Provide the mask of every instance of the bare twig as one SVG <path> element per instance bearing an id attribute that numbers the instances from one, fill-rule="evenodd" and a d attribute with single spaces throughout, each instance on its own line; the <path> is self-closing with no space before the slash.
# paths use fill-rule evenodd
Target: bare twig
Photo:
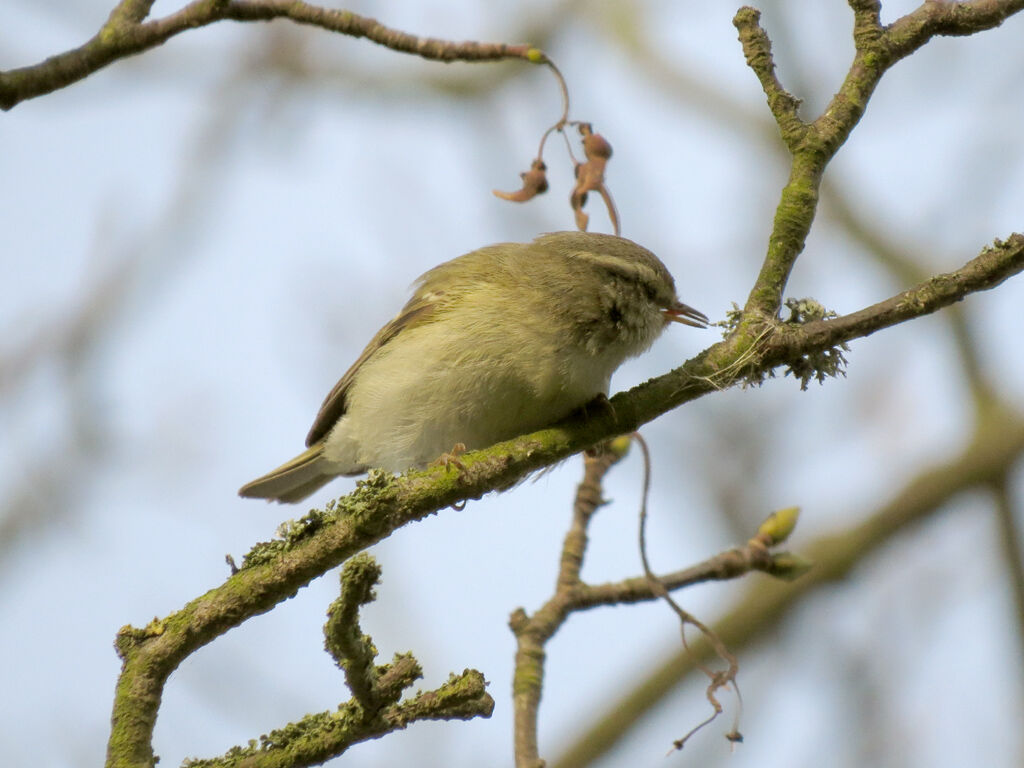
<path id="1" fill-rule="evenodd" d="M 770 110 L 778 125 L 783 139 L 791 153 L 795 153 L 808 127 L 798 116 L 800 101 L 786 90 L 776 76 L 771 50 L 771 43 L 766 33 L 759 25 L 760 12 L 746 6 L 738 12 L 734 20 L 748 65 L 758 78 L 767 97 Z"/>
<path id="2" fill-rule="evenodd" d="M 538 712 L 544 677 L 545 644 L 565 621 L 571 609 L 571 595 L 581 586 L 580 573 L 587 544 L 587 528 L 594 513 L 603 503 L 602 480 L 611 467 L 625 456 L 629 446 L 629 439 L 619 438 L 602 448 L 587 452 L 584 458 L 584 477 L 577 489 L 570 528 L 564 539 L 555 593 L 551 599 L 531 617 L 521 608 L 514 612 L 509 621 L 517 641 L 513 689 L 515 765 L 519 768 L 537 768 L 542 765 L 537 738 Z"/>
<path id="3" fill-rule="evenodd" d="M 841 580 L 899 534 L 926 520 L 943 508 L 949 499 L 971 488 L 984 487 L 1019 462 L 1024 453 L 1024 418 L 1004 411 L 991 413 L 981 422 L 959 456 L 921 472 L 865 520 L 845 530 L 822 537 L 801 547 L 815 567 L 804 577 L 794 583 L 762 582 L 735 603 L 734 607 L 713 626 L 717 634 L 735 653 L 769 634 L 787 618 L 791 609 L 802 603 L 809 594 Z M 591 764 L 613 747 L 636 722 L 640 713 L 650 709 L 677 688 L 683 678 L 696 670 L 694 656 L 703 659 L 713 657 L 714 650 L 700 638 L 692 644 L 693 654 L 681 652 L 635 675 L 638 681 L 628 696 L 614 701 L 614 709 L 588 720 L 588 725 L 553 764 L 553 768 L 580 768 Z"/>
<path id="4" fill-rule="evenodd" d="M 682 644 L 686 652 L 691 653 L 686 638 L 686 628 L 688 624 L 698 629 L 720 660 L 725 662 L 727 669 L 716 671 L 695 657 L 695 664 L 710 679 L 704 693 L 713 710 L 710 716 L 689 730 L 683 737 L 676 740 L 673 745 L 676 750 L 681 750 L 690 737 L 715 720 L 724 710 L 717 697 L 718 691 L 731 685 L 736 693 L 737 699 L 742 702 L 736 677 L 739 670 L 738 659 L 729 650 L 716 633 L 699 619 L 684 609 L 671 595 L 665 582 L 653 573 L 649 563 L 646 544 L 647 502 L 651 480 L 651 456 L 646 442 L 637 432 L 634 436 L 640 446 L 644 457 L 644 470 L 642 496 L 639 518 L 639 549 L 644 576 L 652 593 L 666 602 L 679 619 Z M 738 729 L 735 724 L 732 732 L 739 738 Z M 767 549 L 756 547 L 762 551 L 767 554 Z"/>
<path id="5" fill-rule="evenodd" d="M 445 62 L 475 62 L 517 59 L 550 65 L 543 53 L 527 44 L 488 43 L 473 41 L 458 42 L 412 35 L 386 26 L 374 19 L 343 10 L 328 9 L 296 0 L 195 0 L 179 10 L 162 18 L 145 21 L 153 3 L 148 0 L 123 0 L 112 12 L 107 21 L 95 36 L 80 47 L 51 57 L 32 66 L 0 72 L 0 108 L 7 110 L 21 102 L 66 87 L 116 61 L 158 46 L 177 34 L 224 20 L 248 22 L 282 19 L 353 37 L 364 38 L 394 51 L 416 55 L 429 60 Z"/>
<path id="6" fill-rule="evenodd" d="M 787 553 L 771 553 L 769 548 L 782 541 L 786 536 L 771 537 L 766 526 L 743 547 L 724 552 L 684 571 L 658 576 L 651 572 L 645 558 L 645 575 L 614 583 L 592 586 L 580 580 L 579 574 L 587 543 L 587 527 L 595 511 L 604 503 L 601 489 L 604 475 L 626 454 L 631 437 L 619 437 L 597 450 L 586 454 L 584 478 L 578 487 L 571 526 L 564 541 L 556 590 L 550 599 L 531 616 L 520 607 L 511 616 L 510 625 L 516 637 L 517 645 L 513 690 L 515 717 L 515 751 L 517 768 L 536 768 L 542 765 L 537 738 L 538 713 L 545 672 L 545 645 L 573 613 L 601 606 L 609 606 L 668 598 L 670 604 L 682 611 L 668 594 L 668 590 L 715 579 L 732 579 L 756 569 L 786 579 L 791 579 L 807 571 L 801 560 Z M 717 681 L 725 674 L 707 670 L 714 683 L 708 689 L 709 698 L 720 712 L 713 692 L 726 683 Z M 686 622 L 699 627 L 708 636 L 714 633 L 694 617 L 686 614 Z M 723 657 L 732 658 L 725 646 L 718 644 Z M 790 515 L 790 531 L 796 515 Z M 735 674 L 734 658 L 729 669 Z M 645 474 L 645 485 L 650 476 Z"/>

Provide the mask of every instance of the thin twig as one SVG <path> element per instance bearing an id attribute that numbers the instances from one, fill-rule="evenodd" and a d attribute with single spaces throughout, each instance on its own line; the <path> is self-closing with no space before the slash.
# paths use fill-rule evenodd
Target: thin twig
<path id="1" fill-rule="evenodd" d="M 254 22 L 284 19 L 352 37 L 364 38 L 397 52 L 413 54 L 432 61 L 492 62 L 507 59 L 516 59 L 553 66 L 542 52 L 527 44 L 488 43 L 473 41 L 459 42 L 413 35 L 386 26 L 374 19 L 347 11 L 324 8 L 297 0 L 197 0 L 162 18 L 144 21 L 152 3 L 125 0 L 117 6 L 99 32 L 82 46 L 50 57 L 35 65 L 0 72 L 0 108 L 7 110 L 21 102 L 63 88 L 88 76 L 112 63 L 160 45 L 178 34 L 222 21 Z"/>
<path id="2" fill-rule="evenodd" d="M 651 456 L 646 442 L 639 433 L 634 433 L 633 437 L 641 447 L 644 459 L 643 483 L 639 519 L 639 547 L 644 576 L 650 585 L 652 593 L 665 601 L 679 618 L 682 643 L 686 652 L 692 654 L 686 638 L 686 625 L 691 625 L 698 629 L 718 656 L 727 666 L 726 670 L 715 671 L 693 655 L 694 664 L 710 679 L 705 694 L 713 710 L 713 714 L 674 742 L 674 749 L 681 750 L 689 738 L 714 720 L 724 711 L 715 693 L 731 684 L 741 708 L 742 700 L 736 678 L 739 668 L 738 661 L 714 631 L 679 605 L 670 594 L 666 585 L 650 568 L 646 544 L 647 503 L 651 482 Z M 738 732 L 734 724 L 733 733 Z"/>
<path id="3" fill-rule="evenodd" d="M 545 671 L 545 645 L 574 612 L 605 606 L 623 605 L 666 598 L 666 591 L 710 580 L 735 578 L 757 569 L 790 580 L 807 570 L 789 553 L 772 554 L 768 549 L 786 537 L 771 538 L 761 531 L 743 547 L 723 552 L 695 566 L 660 577 L 650 573 L 614 583 L 591 586 L 578 579 L 587 543 L 586 528 L 595 512 L 603 503 L 601 484 L 605 475 L 626 453 L 636 435 L 628 437 L 619 437 L 586 454 L 584 478 L 578 487 L 570 529 L 565 538 L 555 593 L 531 617 L 521 607 L 513 613 L 509 623 L 517 641 L 513 687 L 516 767 L 535 768 L 542 765 L 537 738 L 538 716 Z M 729 673 L 707 669 L 708 675 L 717 681 Z M 709 687 L 709 698 L 714 702 L 713 692 L 724 685 L 724 681 Z M 708 628 L 691 616 L 688 621 L 707 633 Z M 791 512 L 789 530 L 795 522 L 795 510 Z M 720 650 L 728 654 L 723 644 Z"/>
<path id="4" fill-rule="evenodd" d="M 791 584 L 768 581 L 759 583 L 734 604 L 731 610 L 715 623 L 715 632 L 735 653 L 780 627 L 794 608 L 806 602 L 809 595 L 842 581 L 857 567 L 901 533 L 929 519 L 951 499 L 973 488 L 986 488 L 991 481 L 1018 464 L 1024 455 L 1024 418 L 1004 412 L 981 421 L 960 455 L 924 470 L 896 492 L 884 504 L 859 523 L 801 546 L 801 551 L 816 564 L 806 576 Z M 695 671 L 693 655 L 683 651 L 635 672 L 636 683 L 625 695 L 615 700 L 605 713 L 591 719 L 550 768 L 580 768 L 597 763 L 638 722 L 640 713 L 648 711 L 677 689 L 684 677 Z M 714 652 L 708 644 L 697 640 L 693 650 L 701 658 L 710 658 Z"/>

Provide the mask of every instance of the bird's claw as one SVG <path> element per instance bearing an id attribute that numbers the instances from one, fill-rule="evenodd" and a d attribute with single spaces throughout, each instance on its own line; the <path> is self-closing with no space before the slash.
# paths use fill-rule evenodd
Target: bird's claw
<path id="1" fill-rule="evenodd" d="M 431 463 L 431 466 L 443 466 L 447 472 L 454 466 L 462 473 L 466 470 L 465 465 L 459 460 L 459 456 L 465 453 L 467 449 L 465 443 L 456 443 L 449 452 L 442 453 L 440 457 Z"/>

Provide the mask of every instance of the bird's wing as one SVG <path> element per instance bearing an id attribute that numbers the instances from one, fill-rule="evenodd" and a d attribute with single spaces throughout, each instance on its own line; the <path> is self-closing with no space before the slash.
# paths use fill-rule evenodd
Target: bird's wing
<path id="1" fill-rule="evenodd" d="M 442 303 L 443 292 L 421 290 L 408 302 L 400 313 L 377 333 L 362 352 L 360 356 L 345 373 L 327 396 L 320 409 L 306 438 L 306 445 L 311 446 L 325 437 L 347 410 L 346 396 L 361 367 L 405 328 L 422 323 L 430 317 Z"/>

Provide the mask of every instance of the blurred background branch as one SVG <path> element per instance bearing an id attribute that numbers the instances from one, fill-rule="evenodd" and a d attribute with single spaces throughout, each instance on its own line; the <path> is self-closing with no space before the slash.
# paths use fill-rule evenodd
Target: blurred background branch
<path id="1" fill-rule="evenodd" d="M 850 576 L 857 569 L 870 567 L 869 558 L 881 547 L 945 509 L 957 496 L 973 489 L 999 483 L 1002 474 L 1018 464 L 1024 451 L 1024 419 L 993 408 L 959 458 L 921 473 L 880 508 L 865 515 L 864 522 L 801 546 L 801 552 L 816 565 L 795 583 L 774 583 L 766 580 L 751 588 L 713 628 L 734 653 L 774 635 L 779 624 L 788 618 L 793 608 L 815 591 Z M 592 765 L 687 677 L 697 671 L 698 664 L 714 656 L 710 647 L 702 640 L 691 645 L 691 653 L 679 652 L 641 673 L 638 669 L 636 685 L 595 719 L 587 730 L 579 735 L 553 765 L 562 768 Z"/>

